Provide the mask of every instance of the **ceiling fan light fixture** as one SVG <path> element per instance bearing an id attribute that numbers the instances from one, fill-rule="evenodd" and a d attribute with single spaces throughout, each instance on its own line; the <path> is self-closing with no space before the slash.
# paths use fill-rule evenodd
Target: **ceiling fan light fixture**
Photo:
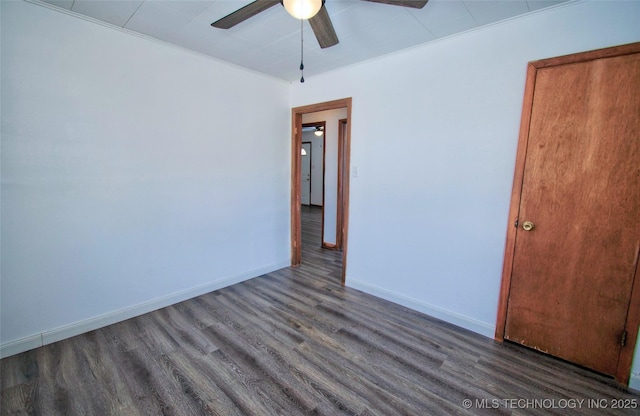
<path id="1" fill-rule="evenodd" d="M 324 0 L 282 0 L 282 3 L 287 12 L 292 16 L 297 19 L 306 20 L 311 18 L 317 14 L 321 8 Z"/>
<path id="2" fill-rule="evenodd" d="M 316 136 L 321 136 L 323 135 L 323 131 L 321 127 L 316 127 L 316 131 L 315 129 L 314 133 Z"/>

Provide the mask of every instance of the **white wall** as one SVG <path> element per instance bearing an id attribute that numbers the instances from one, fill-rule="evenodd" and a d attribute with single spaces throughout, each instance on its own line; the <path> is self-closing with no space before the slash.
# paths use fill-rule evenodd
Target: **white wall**
<path id="1" fill-rule="evenodd" d="M 2 1 L 2 116 L 1 333 L 2 353 L 6 355 L 122 319 L 282 267 L 289 266 L 290 84 L 246 71 L 209 58 L 29 3 Z"/>
<path id="2" fill-rule="evenodd" d="M 336 244 L 337 198 L 337 177 L 338 155 L 338 131 L 340 119 L 346 119 L 347 115 L 346 108 L 303 114 L 302 123 L 308 123 L 325 121 L 325 162 L 324 185 L 325 189 L 324 200 L 324 232 L 323 241 L 330 244 Z"/>
<path id="3" fill-rule="evenodd" d="M 508 213 L 527 62 L 534 60 L 633 42 L 640 41 L 640 2 L 597 1 L 572 3 L 525 17 L 505 22 L 308 79 L 303 85 L 292 84 L 292 106 L 300 106 L 347 97 L 353 97 L 351 166 L 359 168 L 358 178 L 351 176 L 348 265 L 346 284 L 428 313 L 490 337 L 494 334 Z M 634 382 L 640 382 L 640 363 L 638 358 L 634 367 Z"/>

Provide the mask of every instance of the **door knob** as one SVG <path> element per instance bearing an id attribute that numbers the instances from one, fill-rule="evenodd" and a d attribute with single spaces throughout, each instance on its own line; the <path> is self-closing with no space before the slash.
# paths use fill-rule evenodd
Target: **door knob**
<path id="1" fill-rule="evenodd" d="M 523 230 L 527 231 L 531 231 L 534 227 L 534 223 L 533 223 L 529 221 L 525 221 L 522 226 Z"/>

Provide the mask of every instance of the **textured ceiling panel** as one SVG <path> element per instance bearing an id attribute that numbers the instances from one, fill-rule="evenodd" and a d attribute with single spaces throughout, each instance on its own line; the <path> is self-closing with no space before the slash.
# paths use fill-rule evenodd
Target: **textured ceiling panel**
<path id="1" fill-rule="evenodd" d="M 229 29 L 211 28 L 211 23 L 248 4 L 249 0 L 43 0 L 50 5 L 152 37 L 260 72 L 291 81 L 299 79 L 300 47 L 300 22 L 292 17 L 279 4 Z M 430 0 L 422 10 L 357 0 L 326 0 L 325 4 L 339 40 L 339 45 L 321 50 L 307 21 L 303 23 L 306 78 L 324 72 L 482 26 L 562 3 L 567 0 Z"/>

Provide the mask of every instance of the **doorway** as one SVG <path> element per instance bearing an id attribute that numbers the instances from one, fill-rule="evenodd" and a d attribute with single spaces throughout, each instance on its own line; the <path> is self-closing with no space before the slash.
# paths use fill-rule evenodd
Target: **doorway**
<path id="1" fill-rule="evenodd" d="M 344 285 L 347 263 L 348 220 L 349 192 L 349 179 L 348 174 L 350 163 L 350 125 L 352 98 L 347 98 L 338 100 L 294 108 L 292 110 L 292 163 L 291 186 L 291 266 L 299 266 L 302 260 L 301 233 L 301 185 L 300 181 L 301 173 L 302 128 L 304 115 L 325 111 L 346 108 L 346 125 L 344 129 L 345 135 L 337 166 L 342 166 L 341 173 L 337 179 L 339 188 L 341 193 L 340 204 L 337 208 L 337 214 L 340 218 L 340 230 L 342 249 L 342 262 L 341 281 Z"/>
<path id="2" fill-rule="evenodd" d="M 302 134 L 303 151 L 307 142 L 311 148 L 311 158 L 306 158 L 301 154 L 302 161 L 301 168 L 301 203 L 304 207 L 303 213 L 312 215 L 315 219 L 310 223 L 315 225 L 319 225 L 320 229 L 313 233 L 318 235 L 318 238 L 312 240 L 303 236 L 303 241 L 326 248 L 324 237 L 325 235 L 325 215 L 327 214 L 325 201 L 326 187 L 326 148 L 327 124 L 325 120 L 309 122 L 305 122 L 305 118 L 316 115 L 316 113 L 303 115 Z M 305 162 L 309 163 L 309 179 L 312 184 L 309 191 L 309 202 L 305 204 L 305 168 L 306 170 Z M 336 211 L 333 205 L 328 211 L 332 214 Z M 309 222 L 302 221 L 302 224 L 310 224 Z M 329 191 L 332 192 L 331 185 Z M 306 237 L 311 237 L 308 233 Z M 321 115 L 326 113 L 317 113 Z"/>
<path id="3" fill-rule="evenodd" d="M 612 376 L 624 384 L 628 383 L 640 318 L 640 286 L 637 282 L 640 251 L 640 225 L 637 220 L 640 213 L 640 102 L 636 92 L 640 90 L 640 43 L 529 63 L 510 212 L 496 335 L 497 340 L 509 340 Z"/>

